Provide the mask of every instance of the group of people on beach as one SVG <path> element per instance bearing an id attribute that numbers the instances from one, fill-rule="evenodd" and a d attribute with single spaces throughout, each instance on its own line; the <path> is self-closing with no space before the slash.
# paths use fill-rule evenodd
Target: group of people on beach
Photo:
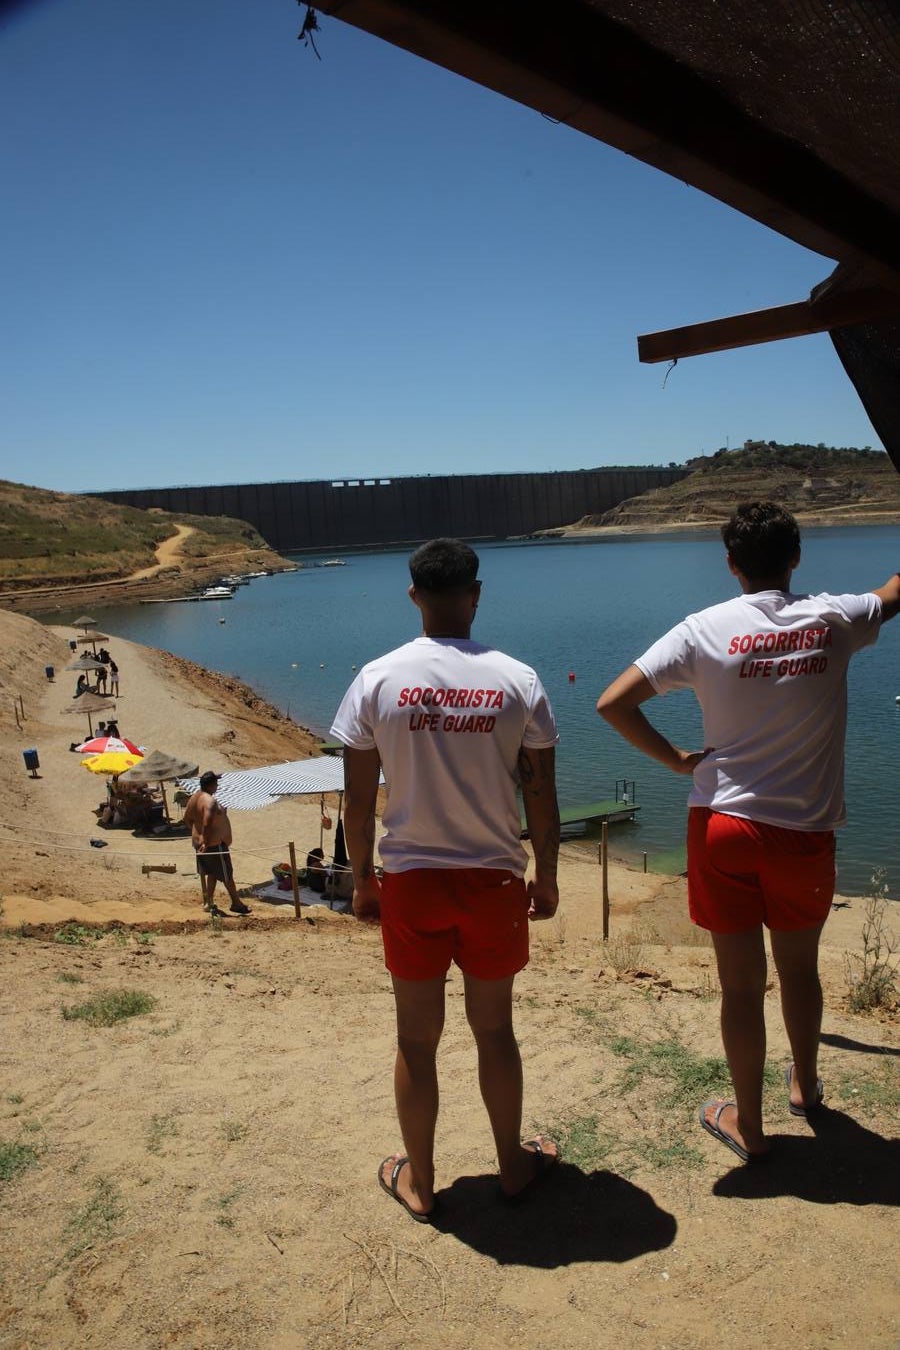
<path id="1" fill-rule="evenodd" d="M 559 1146 L 545 1134 L 521 1141 L 523 1080 L 512 1015 L 513 979 L 528 961 L 528 922 L 550 919 L 559 905 L 557 866 L 560 833 L 555 781 L 556 724 L 547 695 L 534 669 L 470 638 L 481 592 L 478 556 L 463 541 L 436 538 L 411 556 L 409 596 L 422 615 L 422 635 L 362 667 L 340 705 L 330 731 L 345 746 L 345 827 L 358 920 L 379 925 L 396 1004 L 395 1101 L 404 1148 L 383 1158 L 376 1181 L 415 1221 L 431 1223 L 439 1212 L 433 1159 L 438 1103 L 436 1055 L 444 1023 L 446 978 L 452 962 L 463 972 L 466 1015 L 477 1047 L 478 1081 L 496 1144 L 501 1195 L 511 1203 L 522 1202 L 559 1161 Z M 735 1097 L 700 1105 L 698 1124 L 747 1163 L 763 1162 L 771 1150 L 762 1122 L 766 970 L 763 929 L 768 927 L 792 1061 L 784 1070 L 788 1110 L 801 1118 L 821 1108 L 825 1089 L 816 1067 L 822 1012 L 817 945 L 834 894 L 834 830 L 844 823 L 843 770 L 847 666 L 854 653 L 877 640 L 881 626 L 900 611 L 900 573 L 866 594 L 804 594 L 791 591 L 791 579 L 802 554 L 794 517 L 770 501 L 740 505 L 722 530 L 727 562 L 740 590 L 736 598 L 692 614 L 644 651 L 601 695 L 596 710 L 629 742 L 673 771 L 692 779 L 687 828 L 689 909 L 693 922 L 711 933 L 722 991 L 721 1030 Z M 693 689 L 703 713 L 704 746 L 679 748 L 653 726 L 643 709 L 652 698 L 679 689 Z M 375 866 L 376 800 L 382 769 L 386 786 L 380 872 Z M 535 875 L 527 882 L 516 787 L 521 790 Z"/>
<path id="2" fill-rule="evenodd" d="M 96 653 L 94 659 L 100 664 L 95 672 L 95 683 L 93 688 L 86 672 L 82 671 L 78 674 L 74 695 L 76 699 L 85 693 L 92 692 L 113 698 L 118 697 L 119 693 L 119 667 L 106 649 L 101 647 Z M 74 650 L 75 644 L 74 639 L 72 645 Z M 110 687 L 107 692 L 107 681 Z"/>

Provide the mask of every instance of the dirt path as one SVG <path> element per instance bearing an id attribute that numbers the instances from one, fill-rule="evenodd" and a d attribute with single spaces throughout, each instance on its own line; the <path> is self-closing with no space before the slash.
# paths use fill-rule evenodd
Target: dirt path
<path id="1" fill-rule="evenodd" d="M 133 581 L 156 575 L 164 568 L 174 566 L 180 561 L 183 541 L 196 532 L 195 527 L 180 524 L 176 526 L 176 533 L 163 541 L 156 548 L 156 564 L 137 571 L 122 579 L 124 581 Z"/>

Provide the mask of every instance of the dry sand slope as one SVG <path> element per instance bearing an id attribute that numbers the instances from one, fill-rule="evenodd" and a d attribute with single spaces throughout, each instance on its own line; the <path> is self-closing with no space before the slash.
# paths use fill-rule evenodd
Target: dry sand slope
<path id="1" fill-rule="evenodd" d="M 153 845 L 118 832 L 103 852 L 85 847 L 96 784 L 67 750 L 73 720 L 59 716 L 70 676 L 48 688 L 42 667 L 66 664 L 64 639 L 26 620 L 0 614 L 0 777 L 4 908 L 0 951 L 0 1348 L 83 1347 L 401 1348 L 683 1347 L 897 1345 L 898 1025 L 851 1016 L 843 1009 L 843 948 L 857 948 L 862 904 L 834 914 L 825 955 L 826 1035 L 822 1065 L 830 1108 L 811 1125 L 788 1115 L 780 1071 L 788 1058 L 773 988 L 767 1119 L 778 1149 L 768 1165 L 746 1169 L 696 1126 L 698 1100 L 720 1089 L 716 989 L 709 951 L 683 925 L 683 884 L 612 870 L 613 943 L 597 941 L 597 866 L 566 850 L 561 917 L 533 930 L 533 961 L 518 983 L 517 1016 L 526 1074 L 526 1124 L 561 1138 L 566 1162 L 529 1205 L 513 1210 L 498 1203 L 458 976 L 449 978 L 438 1153 L 444 1217 L 434 1228 L 416 1226 L 376 1188 L 377 1162 L 397 1145 L 391 1090 L 392 1006 L 376 933 L 342 917 L 307 910 L 299 923 L 255 909 L 251 920 L 201 925 L 189 847 L 178 844 L 178 875 L 141 877 L 139 863 Z M 298 755 L 310 739 L 226 682 L 117 640 L 112 649 L 124 673 L 119 725 L 142 742 L 225 767 Z M 238 884 L 264 880 L 289 837 L 305 848 L 319 829 L 316 806 L 234 815 Z M 152 999 L 145 1013 L 101 1028 L 70 1011 L 118 989 Z M 21 737 L 11 716 L 11 691 L 21 689 L 29 719 Z M 43 777 L 26 776 L 19 750 L 38 744 Z M 114 917 L 130 926 L 102 932 L 85 925 Z"/>

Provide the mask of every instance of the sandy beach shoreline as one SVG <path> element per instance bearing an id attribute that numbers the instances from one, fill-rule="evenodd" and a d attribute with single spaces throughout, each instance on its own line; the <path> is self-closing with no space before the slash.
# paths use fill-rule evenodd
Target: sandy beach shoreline
<path id="1" fill-rule="evenodd" d="M 547 1130 L 563 1143 L 559 1175 L 519 1211 L 497 1203 L 491 1142 L 478 1090 L 458 973 L 448 978 L 438 1149 L 442 1223 L 420 1229 L 376 1188 L 377 1163 L 398 1145 L 392 1095 L 393 1011 L 378 933 L 345 915 L 255 902 L 249 919 L 205 919 L 189 843 L 110 832 L 98 851 L 91 807 L 103 789 L 68 748 L 87 727 L 59 710 L 71 700 L 68 631 L 0 612 L 0 861 L 3 871 L 0 947 L 0 1343 L 5 1347 L 226 1350 L 487 1350 L 626 1345 L 641 1350 L 713 1350 L 725 1324 L 741 1345 L 762 1350 L 788 1326 L 795 1347 L 838 1347 L 865 1327 L 865 1345 L 883 1350 L 896 1345 L 896 1134 L 900 1118 L 900 1031 L 895 1017 L 861 1018 L 846 1011 L 846 954 L 859 951 L 863 901 L 852 901 L 829 919 L 822 958 L 827 1020 L 821 1065 L 830 1109 L 810 1124 L 788 1115 L 781 1072 L 790 1055 L 779 1020 L 777 983 L 766 996 L 771 1040 L 765 1111 L 776 1152 L 766 1168 L 745 1168 L 697 1127 L 699 1099 L 728 1089 L 721 1065 L 715 968 L 708 941 L 687 923 L 684 881 L 610 866 L 611 942 L 600 941 L 600 870 L 588 851 L 562 847 L 560 915 L 532 928 L 532 960 L 517 982 L 516 1016 L 526 1078 L 526 1131 Z M 225 771 L 314 753 L 317 739 L 233 679 L 116 638 L 108 643 L 122 671 L 119 728 L 132 739 Z M 247 898 L 294 839 L 300 853 L 320 838 L 319 800 L 233 813 L 236 881 Z M 143 1013 L 105 1027 L 81 1019 L 95 1001 L 123 994 L 143 999 Z M 27 774 L 20 751 L 36 746 L 40 777 Z M 143 863 L 171 859 L 177 872 L 142 874 Z M 26 721 L 16 725 L 13 696 L 21 695 Z"/>

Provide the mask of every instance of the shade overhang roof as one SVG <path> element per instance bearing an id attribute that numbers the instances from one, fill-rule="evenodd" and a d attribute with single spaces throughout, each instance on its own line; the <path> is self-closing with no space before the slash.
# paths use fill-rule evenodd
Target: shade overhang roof
<path id="1" fill-rule="evenodd" d="M 814 331 L 829 331 L 842 361 L 894 463 L 900 467 L 900 28 L 895 0 L 752 0 L 554 0 L 554 4 L 501 0 L 324 0 L 315 7 L 609 144 L 701 190 L 840 265 L 832 278 L 772 334 L 710 344 L 706 333 L 682 337 L 681 355 Z"/>

